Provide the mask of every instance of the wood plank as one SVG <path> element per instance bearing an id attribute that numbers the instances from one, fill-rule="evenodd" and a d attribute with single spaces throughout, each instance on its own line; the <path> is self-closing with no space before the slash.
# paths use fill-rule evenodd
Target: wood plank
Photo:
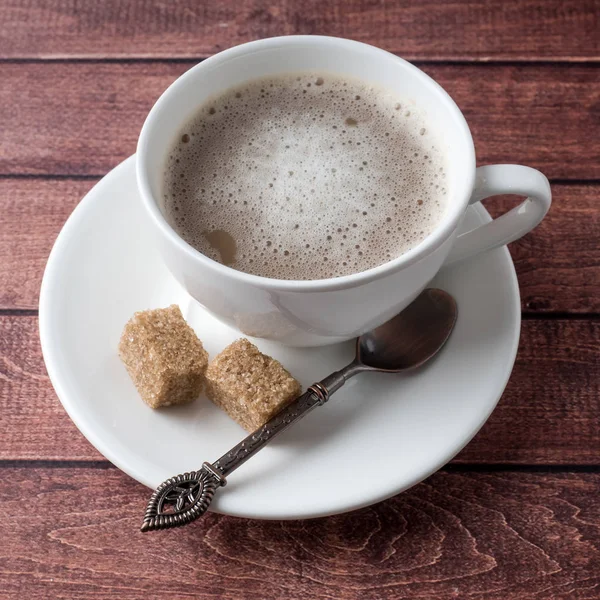
<path id="1" fill-rule="evenodd" d="M 518 276 L 523 311 L 539 313 L 600 313 L 600 303 L 600 211 L 598 205 L 600 185 L 553 184 L 553 204 L 547 216 L 535 230 L 509 246 Z M 484 205 L 495 218 L 516 205 L 514 196 L 488 200 Z"/>
<path id="2" fill-rule="evenodd" d="M 0 129 L 3 133 L 3 146 L 0 152 L 0 174 L 103 174 L 133 152 L 142 123 L 152 104 L 167 86 L 191 65 L 176 63 L 95 63 L 9 64 L 0 64 Z M 540 169 L 552 178 L 600 178 L 600 138 L 589 134 L 597 128 L 600 87 L 600 68 L 585 66 L 475 66 L 429 65 L 424 69 L 449 91 L 463 110 L 472 128 L 480 163 L 511 162 L 526 164 Z"/>
<path id="3" fill-rule="evenodd" d="M 53 244 L 64 223 L 79 201 L 95 183 L 95 181 L 83 180 L 0 179 L 0 213 L 2 217 L 2 226 L 0 232 L 0 309 L 37 309 L 41 281 L 46 262 Z"/>
<path id="4" fill-rule="evenodd" d="M 138 600 L 197 598 L 306 600 L 316 598 L 343 600 L 381 600 L 407 598 L 447 600 L 472 596 L 489 600 L 598 598 L 600 579 L 600 516 L 597 499 L 600 488 L 599 473 L 469 473 L 441 472 L 403 494 L 369 508 L 344 515 L 308 521 L 261 521 L 231 518 L 211 514 L 184 529 L 146 534 L 137 532 L 149 491 L 115 470 L 75 469 L 3 468 L 0 489 L 5 518 L 0 521 L 0 598 L 68 598 L 72 600 L 95 598 Z"/>
<path id="5" fill-rule="evenodd" d="M 435 79 L 454 99 L 466 118 L 474 139 L 478 164 L 507 163 L 523 164 L 539 169 L 550 179 L 576 178 L 581 179 L 600 179 L 600 140 L 590 139 L 589 132 L 597 128 L 600 108 L 600 68 L 593 67 L 519 66 L 488 66 L 461 66 L 455 67 L 427 66 L 422 69 Z"/>
<path id="6" fill-rule="evenodd" d="M 455 461 L 462 463 L 559 464 L 595 465 L 600 455 L 600 430 L 597 423 L 600 410 L 600 365 L 597 360 L 600 348 L 600 320 L 524 320 L 518 359 L 509 384 L 497 409 L 479 434 Z M 0 425 L 0 459 L 52 459 L 79 460 L 100 459 L 99 455 L 78 432 L 63 410 L 52 389 L 44 369 L 38 338 L 37 319 L 30 317 L 1 316 L 0 321 Z"/>
<path id="7" fill-rule="evenodd" d="M 519 278 L 523 309 L 531 312 L 600 313 L 600 247 L 596 242 L 600 228 L 600 213 L 597 208 L 600 185 L 555 185 L 553 209 L 539 228 L 521 240 L 510 245 Z M 35 179 L 0 179 L 0 213 L 3 219 L 3 226 L 0 230 L 0 296 L 0 309 L 37 309 L 42 274 L 51 247 L 63 224 L 79 200 L 93 186 L 94 180 L 43 180 Z M 512 205 L 513 199 L 505 198 L 486 203 L 489 209 L 498 215 Z"/>
<path id="8" fill-rule="evenodd" d="M 205 57 L 225 48 L 258 38 L 294 34 L 315 34 L 348 37 L 376 45 L 411 59 L 544 60 L 597 60 L 600 49 L 598 40 L 599 10 L 595 0 L 523 0 L 511 3 L 480 0 L 453 2 L 446 0 L 399 1 L 339 0 L 323 3 L 318 0 L 241 0 L 237 2 L 218 2 L 178 0 L 166 4 L 157 0 L 111 0 L 100 5 L 69 0 L 34 2 L 27 0 L 4 0 L 0 22 L 0 57 L 8 58 Z"/>

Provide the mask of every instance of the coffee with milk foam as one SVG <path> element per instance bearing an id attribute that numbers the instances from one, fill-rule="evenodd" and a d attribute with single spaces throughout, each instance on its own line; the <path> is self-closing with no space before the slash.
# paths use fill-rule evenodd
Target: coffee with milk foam
<path id="1" fill-rule="evenodd" d="M 166 218 L 181 237 L 206 256 L 241 271 L 270 278 L 304 280 L 336 277 L 364 271 L 396 258 L 418 244 L 434 230 L 444 214 L 448 192 L 445 157 L 434 134 L 419 110 L 386 90 L 361 81 L 329 74 L 296 73 L 250 81 L 209 99 L 179 133 L 167 160 L 163 193 Z"/>

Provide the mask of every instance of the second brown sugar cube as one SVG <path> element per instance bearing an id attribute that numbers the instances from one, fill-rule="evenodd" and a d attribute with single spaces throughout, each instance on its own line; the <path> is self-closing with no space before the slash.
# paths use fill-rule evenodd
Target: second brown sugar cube
<path id="1" fill-rule="evenodd" d="M 206 393 L 209 398 L 248 431 L 252 431 L 261 426 L 297 397 L 301 391 L 301 386 L 278 361 L 262 353 L 246 339 L 240 339 L 227 346 L 210 364 L 206 372 Z"/>

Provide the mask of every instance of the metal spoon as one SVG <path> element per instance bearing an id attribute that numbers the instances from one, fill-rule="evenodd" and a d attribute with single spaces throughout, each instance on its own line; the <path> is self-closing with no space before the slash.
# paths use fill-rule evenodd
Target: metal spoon
<path id="1" fill-rule="evenodd" d="M 182 474 L 169 479 L 162 483 L 151 496 L 141 528 L 142 532 L 181 526 L 190 523 L 205 513 L 217 488 L 226 484 L 226 477 L 265 446 L 275 437 L 316 407 L 321 405 L 351 377 L 364 371 L 399 372 L 421 366 L 436 354 L 443 346 L 449 337 L 457 319 L 457 306 L 452 296 L 442 290 L 430 288 L 424 291 L 402 312 L 381 326 L 357 338 L 355 359 L 347 366 L 310 386 L 308 390 L 261 427 L 212 464 L 205 462 L 199 471 Z"/>

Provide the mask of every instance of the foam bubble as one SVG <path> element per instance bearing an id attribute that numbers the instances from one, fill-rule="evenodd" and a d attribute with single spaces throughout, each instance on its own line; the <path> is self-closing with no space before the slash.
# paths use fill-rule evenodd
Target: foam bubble
<path id="1" fill-rule="evenodd" d="M 445 210 L 446 188 L 439 185 L 445 177 L 445 160 L 428 125 L 417 109 L 402 99 L 360 81 L 327 74 L 302 73 L 251 81 L 210 99 L 179 133 L 169 155 L 164 188 L 166 216 L 178 233 L 203 254 L 246 272 L 281 279 L 316 279 L 362 271 L 388 261 L 419 243 L 435 228 Z M 228 249 L 221 248 L 216 240 L 228 239 Z"/>

